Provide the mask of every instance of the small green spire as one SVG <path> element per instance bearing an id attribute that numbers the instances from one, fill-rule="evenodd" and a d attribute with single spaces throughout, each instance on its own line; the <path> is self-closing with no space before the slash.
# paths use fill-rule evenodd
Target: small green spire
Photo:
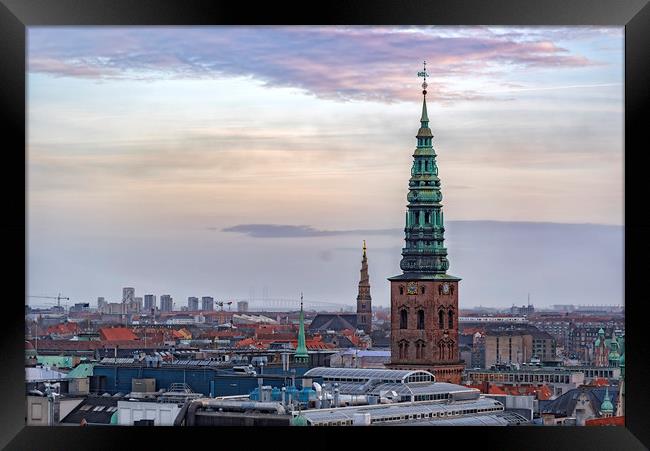
<path id="1" fill-rule="evenodd" d="M 608 386 L 606 389 L 605 397 L 600 407 L 601 412 L 604 413 L 613 413 L 614 409 L 611 399 L 609 395 Z"/>
<path id="2" fill-rule="evenodd" d="M 303 295 L 301 291 L 300 317 L 299 315 L 299 327 L 298 342 L 294 358 L 296 362 L 306 363 L 309 359 L 305 339 L 304 320 L 303 305 Z"/>

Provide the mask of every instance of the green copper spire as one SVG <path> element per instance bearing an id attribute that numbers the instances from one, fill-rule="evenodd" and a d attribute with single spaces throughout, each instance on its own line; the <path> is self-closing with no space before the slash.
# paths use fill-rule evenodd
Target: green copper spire
<path id="1" fill-rule="evenodd" d="M 610 367 L 618 367 L 619 365 L 620 354 L 618 353 L 619 347 L 618 342 L 615 331 L 612 332 L 612 337 L 610 341 L 610 351 L 608 357 Z"/>
<path id="2" fill-rule="evenodd" d="M 301 293 L 300 315 L 299 318 L 299 328 L 298 341 L 296 351 L 293 359 L 297 362 L 306 363 L 308 360 L 308 354 L 306 345 L 305 340 L 304 319 L 303 304 L 303 294 Z"/>
<path id="3" fill-rule="evenodd" d="M 420 121 L 422 123 L 426 123 L 426 124 L 428 128 L 428 122 L 429 122 L 427 110 L 426 101 L 426 94 L 424 94 L 423 104 L 422 109 L 422 113 Z"/>
<path id="4" fill-rule="evenodd" d="M 402 250 L 402 258 L 400 266 L 404 273 L 421 273 L 444 275 L 449 267 L 447 256 L 447 250 L 444 246 L 444 225 L 441 201 L 442 197 L 435 150 L 432 145 L 433 135 L 429 126 L 429 121 L 426 104 L 427 84 L 426 61 L 424 72 L 419 72 L 417 76 L 422 76 L 425 80 L 422 85 L 423 102 L 420 128 L 416 136 L 417 146 L 413 155 L 414 159 L 409 184 L 408 201 L 405 230 L 405 246 Z"/>

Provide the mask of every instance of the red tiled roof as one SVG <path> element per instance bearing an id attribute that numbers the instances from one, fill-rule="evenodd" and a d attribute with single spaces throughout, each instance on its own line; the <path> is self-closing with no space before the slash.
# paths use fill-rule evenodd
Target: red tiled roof
<path id="1" fill-rule="evenodd" d="M 38 340 L 38 346 L 39 350 L 58 351 L 90 351 L 107 348 L 111 349 L 116 346 L 121 349 L 140 349 L 145 348 L 143 341 L 137 340 L 115 341 L 82 341 L 60 340 Z M 162 343 L 153 341 L 148 338 L 146 344 L 146 348 L 156 348 L 161 347 Z"/>
<path id="2" fill-rule="evenodd" d="M 288 332 L 280 332 L 278 333 L 260 333 L 256 334 L 257 338 L 260 339 L 268 339 L 276 341 L 281 340 L 289 340 L 294 339 L 295 335 L 294 333 Z"/>
<path id="3" fill-rule="evenodd" d="M 544 385 L 537 390 L 536 391 L 538 400 L 549 400 L 552 396 L 553 394 L 551 390 L 548 386 Z"/>
<path id="4" fill-rule="evenodd" d="M 122 341 L 137 340 L 138 337 L 133 333 L 130 329 L 122 327 L 115 327 L 113 328 L 101 328 L 99 331 L 101 339 L 107 341 Z"/>
<path id="5" fill-rule="evenodd" d="M 612 416 L 614 417 L 597 418 L 589 419 L 585 421 L 585 426 L 625 426 L 625 416 Z"/>
<path id="6" fill-rule="evenodd" d="M 61 324 L 54 325 L 47 328 L 46 333 L 47 334 L 69 335 L 77 332 L 79 328 L 76 323 L 59 323 Z"/>
<path id="7" fill-rule="evenodd" d="M 599 387 L 609 386 L 609 382 L 607 378 L 595 378 L 595 379 L 591 381 L 590 386 L 594 386 Z"/>
<path id="8" fill-rule="evenodd" d="M 504 395 L 508 394 L 504 389 L 496 385 L 490 385 L 488 388 L 487 393 L 490 394 L 504 394 Z"/>
<path id="9" fill-rule="evenodd" d="M 245 347 L 253 345 L 257 346 L 257 341 L 252 338 L 246 338 L 239 341 L 234 345 L 237 347 Z"/>

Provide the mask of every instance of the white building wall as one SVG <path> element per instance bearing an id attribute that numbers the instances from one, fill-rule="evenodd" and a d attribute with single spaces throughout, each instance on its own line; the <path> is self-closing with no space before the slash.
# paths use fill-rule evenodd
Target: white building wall
<path id="1" fill-rule="evenodd" d="M 172 426 L 175 419 L 181 409 L 181 407 L 174 403 L 141 402 L 131 401 L 118 401 L 118 425 L 132 426 L 135 421 L 146 419 L 154 419 L 154 426 Z"/>

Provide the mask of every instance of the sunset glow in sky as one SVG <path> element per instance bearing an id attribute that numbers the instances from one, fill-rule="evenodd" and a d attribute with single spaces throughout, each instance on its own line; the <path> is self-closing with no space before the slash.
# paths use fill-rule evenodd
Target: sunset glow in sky
<path id="1" fill-rule="evenodd" d="M 529 290 L 540 305 L 568 303 L 617 304 L 622 303 L 623 145 L 623 28 L 344 27 L 31 27 L 28 33 L 28 292 L 37 295 L 55 295 L 60 291 L 74 301 L 118 300 L 123 286 L 136 286 L 136 295 L 172 293 L 178 309 L 191 296 L 211 295 L 215 298 L 294 297 L 302 290 L 307 298 L 353 305 L 356 296 L 361 240 L 368 239 L 371 291 L 376 304 L 388 305 L 388 277 L 399 273 L 408 180 L 421 106 L 421 80 L 415 77 L 425 59 L 430 75 L 427 102 L 442 185 L 451 274 L 461 276 L 461 306 L 522 304 Z M 542 270 L 513 264 L 523 280 L 504 291 L 491 281 L 489 271 L 472 266 L 472 251 L 459 256 L 464 242 L 454 241 L 453 221 L 484 221 L 603 224 L 620 246 L 603 246 L 603 254 L 586 256 L 577 248 L 560 263 L 584 272 L 583 286 L 563 298 L 543 277 L 528 280 L 523 273 Z M 617 273 L 606 290 L 600 285 L 603 274 Z M 540 247 L 555 245 L 525 234 Z M 601 238 L 580 248 L 599 247 Z M 585 270 L 582 260 L 591 262 L 593 270 Z M 500 248 L 513 244 L 505 236 Z"/>

